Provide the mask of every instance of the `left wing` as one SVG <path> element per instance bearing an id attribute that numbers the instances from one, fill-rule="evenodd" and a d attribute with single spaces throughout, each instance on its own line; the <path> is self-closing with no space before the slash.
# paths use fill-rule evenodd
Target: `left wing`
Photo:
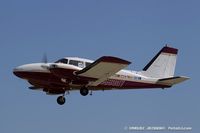
<path id="1" fill-rule="evenodd" d="M 76 72 L 77 76 L 85 77 L 93 79 L 96 79 L 89 83 L 89 85 L 96 86 L 100 84 L 102 82 L 106 80 L 113 75 L 122 69 L 128 66 L 131 62 L 115 57 L 107 56 L 103 56 L 91 64 L 87 67 L 81 70 Z"/>

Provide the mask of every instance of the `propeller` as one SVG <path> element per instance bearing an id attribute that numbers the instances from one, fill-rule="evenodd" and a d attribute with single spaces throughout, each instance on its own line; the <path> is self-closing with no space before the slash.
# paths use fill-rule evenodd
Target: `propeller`
<path id="1" fill-rule="evenodd" d="M 48 62 L 47 54 L 45 52 L 43 55 L 42 62 L 45 63 L 40 66 L 42 67 L 49 70 L 50 68 L 54 68 L 58 66 L 55 64 L 47 64 Z"/>
<path id="2" fill-rule="evenodd" d="M 44 64 L 40 66 L 42 67 L 49 70 L 49 65 L 47 64 L 48 62 L 47 54 L 45 53 L 44 52 L 42 59 L 42 63 L 44 63 Z"/>
<path id="3" fill-rule="evenodd" d="M 47 62 L 48 64 L 48 60 L 47 55 L 45 52 L 43 55 L 42 62 L 46 64 Z"/>

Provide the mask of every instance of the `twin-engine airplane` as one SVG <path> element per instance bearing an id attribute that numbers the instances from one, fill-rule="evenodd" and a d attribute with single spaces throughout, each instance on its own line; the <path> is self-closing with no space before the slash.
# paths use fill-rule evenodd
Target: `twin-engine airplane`
<path id="1" fill-rule="evenodd" d="M 131 62 L 115 57 L 109 56 L 104 56 L 100 58 L 95 61 L 90 60 L 76 57 L 66 57 L 59 60 L 53 63 L 36 63 L 23 65 L 18 67 L 13 70 L 13 73 L 17 76 L 28 81 L 32 86 L 28 88 L 35 90 L 42 90 L 48 94 L 63 94 L 57 98 L 57 103 L 61 105 L 65 104 L 65 93 L 71 91 L 76 90 L 80 90 L 80 94 L 85 97 L 90 92 L 100 90 L 107 90 L 118 89 L 122 90 L 126 89 L 130 89 L 155 88 L 168 88 L 174 85 L 189 79 L 188 77 L 180 76 L 174 76 L 174 74 L 178 49 L 172 48 L 173 47 L 164 46 L 160 51 L 143 69 L 142 71 L 138 71 L 122 70 L 128 66 Z"/>

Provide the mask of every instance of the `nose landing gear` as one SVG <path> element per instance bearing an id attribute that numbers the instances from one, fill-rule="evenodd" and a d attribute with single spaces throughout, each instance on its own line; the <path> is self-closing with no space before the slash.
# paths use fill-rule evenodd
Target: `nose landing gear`
<path id="1" fill-rule="evenodd" d="M 60 96 L 57 98 L 57 102 L 59 105 L 63 105 L 65 102 L 66 101 L 64 96 Z"/>
<path id="2" fill-rule="evenodd" d="M 89 93 L 89 91 L 87 87 L 82 87 L 80 90 L 80 94 L 83 96 L 87 96 Z M 57 103 L 60 105 L 63 105 L 64 104 L 66 100 L 64 96 L 65 94 L 63 96 L 59 96 L 57 99 Z M 90 94 L 91 96 L 92 94 L 92 90 Z M 68 93 L 69 93 L 69 92 L 68 91 Z"/>

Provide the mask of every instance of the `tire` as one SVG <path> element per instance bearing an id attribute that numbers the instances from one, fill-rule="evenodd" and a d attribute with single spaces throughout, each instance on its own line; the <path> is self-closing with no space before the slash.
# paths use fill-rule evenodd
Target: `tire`
<path id="1" fill-rule="evenodd" d="M 59 105 L 63 105 L 65 102 L 65 97 L 64 96 L 60 96 L 57 98 L 57 102 Z"/>
<path id="2" fill-rule="evenodd" d="M 84 87 L 80 89 L 80 94 L 83 96 L 87 96 L 89 92 L 89 90 L 85 87 Z"/>

